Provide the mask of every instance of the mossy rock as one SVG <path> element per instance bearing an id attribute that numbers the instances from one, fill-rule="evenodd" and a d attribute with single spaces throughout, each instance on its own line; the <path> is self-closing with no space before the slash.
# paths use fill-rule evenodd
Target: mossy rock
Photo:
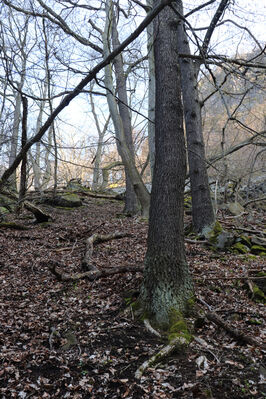
<path id="1" fill-rule="evenodd" d="M 251 239 L 246 235 L 242 235 L 235 241 L 239 241 L 238 240 L 243 244 L 250 248 L 252 246 L 251 241 Z"/>
<path id="2" fill-rule="evenodd" d="M 73 193 L 66 193 L 61 196 L 57 196 L 50 198 L 49 197 L 43 198 L 41 202 L 49 205 L 64 208 L 64 209 L 69 208 L 73 208 L 78 207 L 82 205 L 82 202 L 80 198 L 77 194 Z"/>
<path id="3" fill-rule="evenodd" d="M 257 284 L 254 284 L 253 289 L 254 299 L 258 301 L 258 302 L 265 303 L 266 303 L 266 297 L 262 290 L 259 288 Z"/>
<path id="4" fill-rule="evenodd" d="M 214 225 L 211 227 L 207 227 L 203 230 L 203 234 L 212 246 L 214 250 L 223 250 L 229 247 L 234 243 L 235 239 L 234 235 L 230 232 L 226 231 L 223 230 L 221 225 L 217 220 Z"/>
<path id="5" fill-rule="evenodd" d="M 262 256 L 265 256 L 266 254 L 266 247 L 259 245 L 253 245 L 251 248 L 251 253 Z"/>
<path id="6" fill-rule="evenodd" d="M 244 208 L 240 203 L 236 202 L 232 202 L 227 205 L 228 210 L 230 211 L 232 215 L 236 216 L 242 214 L 245 210 Z"/>
<path id="7" fill-rule="evenodd" d="M 250 250 L 250 248 L 246 245 L 245 245 L 240 242 L 235 243 L 232 247 L 233 251 L 237 253 L 245 254 L 249 252 Z"/>
<path id="8" fill-rule="evenodd" d="M 89 191 L 89 188 L 82 185 L 81 179 L 77 179 L 79 178 L 75 179 L 71 179 L 67 184 L 66 189 L 72 191 L 76 191 L 85 192 Z"/>
<path id="9" fill-rule="evenodd" d="M 80 198 L 77 194 L 71 193 L 67 193 L 61 196 L 61 201 L 65 202 L 65 205 L 62 206 L 73 207 L 78 207 L 82 205 L 82 202 Z"/>
<path id="10" fill-rule="evenodd" d="M 214 225 L 205 227 L 202 232 L 205 238 L 209 240 L 209 242 L 215 245 L 217 244 L 217 237 L 223 230 L 221 225 L 217 220 Z"/>

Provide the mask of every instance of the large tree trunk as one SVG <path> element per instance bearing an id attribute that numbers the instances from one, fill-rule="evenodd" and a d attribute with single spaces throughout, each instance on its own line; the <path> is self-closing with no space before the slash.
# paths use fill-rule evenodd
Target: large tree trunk
<path id="1" fill-rule="evenodd" d="M 193 290 L 192 283 L 185 255 L 183 225 L 183 202 L 186 167 L 185 144 L 183 126 L 183 112 L 181 98 L 180 74 L 177 62 L 178 58 L 177 35 L 178 19 L 171 7 L 167 7 L 159 14 L 154 23 L 154 35 L 156 39 L 154 44 L 155 56 L 156 94 L 155 121 L 155 162 L 151 198 L 148 240 L 148 247 L 145 262 L 144 279 L 141 291 L 140 301 L 143 306 L 145 314 L 163 328 L 169 326 L 173 312 L 182 312 L 186 310 L 188 300 L 193 296 Z"/>
<path id="2" fill-rule="evenodd" d="M 212 204 L 208 179 L 205 155 L 204 141 L 202 131 L 201 108 L 198 96 L 197 83 L 197 72 L 190 58 L 179 58 L 180 71 L 181 75 L 182 95 L 183 99 L 186 133 L 189 168 L 189 173 L 191 186 L 192 200 L 192 215 L 193 225 L 196 232 L 203 232 L 213 227 L 215 221 L 215 217 Z M 178 28 L 178 49 L 179 53 L 190 54 L 189 42 L 184 27 L 184 23 L 180 18 Z M 178 0 L 178 11 L 183 14 L 182 0 Z"/>

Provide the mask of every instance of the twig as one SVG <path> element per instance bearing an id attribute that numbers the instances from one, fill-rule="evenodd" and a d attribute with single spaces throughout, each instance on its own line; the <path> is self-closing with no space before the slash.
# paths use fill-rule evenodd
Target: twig
<path id="1" fill-rule="evenodd" d="M 264 348 L 266 347 L 253 338 L 232 327 L 228 323 L 223 320 L 213 311 L 212 310 L 211 306 L 206 303 L 202 298 L 198 297 L 198 301 L 206 306 L 209 310 L 205 315 L 209 320 L 213 322 L 217 325 L 221 327 L 237 340 L 240 341 L 244 342 L 250 345 L 259 347 Z"/>

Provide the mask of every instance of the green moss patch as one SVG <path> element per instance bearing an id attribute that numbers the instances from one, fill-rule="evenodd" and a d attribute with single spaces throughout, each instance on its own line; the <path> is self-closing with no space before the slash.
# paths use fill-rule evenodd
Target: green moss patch
<path id="1" fill-rule="evenodd" d="M 258 245 L 253 245 L 251 248 L 251 253 L 262 256 L 265 256 L 266 254 L 266 248 L 264 246 Z"/>
<path id="2" fill-rule="evenodd" d="M 186 321 L 184 318 L 182 313 L 174 309 L 171 310 L 170 321 L 170 325 L 167 336 L 170 343 L 174 339 L 182 337 L 185 339 L 187 345 L 191 342 L 192 338 L 192 336 L 190 332 Z"/>
<path id="3" fill-rule="evenodd" d="M 232 247 L 233 251 L 237 253 L 245 254 L 249 252 L 250 250 L 250 248 L 242 243 L 240 242 L 235 243 Z"/>

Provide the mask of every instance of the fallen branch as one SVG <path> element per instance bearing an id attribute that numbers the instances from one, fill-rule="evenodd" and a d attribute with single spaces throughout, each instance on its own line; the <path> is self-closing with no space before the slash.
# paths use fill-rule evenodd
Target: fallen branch
<path id="1" fill-rule="evenodd" d="M 206 303 L 205 301 L 198 297 L 198 301 L 205 305 L 208 309 L 209 311 L 205 314 L 206 318 L 225 330 L 227 332 L 234 338 L 237 340 L 253 346 L 264 348 L 266 346 L 260 343 L 255 339 L 234 328 L 231 326 L 220 317 L 219 318 L 218 314 L 211 310 L 211 306 Z"/>
<path id="2" fill-rule="evenodd" d="M 27 230 L 30 228 L 27 226 L 12 222 L 1 222 L 0 224 L 0 228 L 8 228 L 18 230 Z"/>
<path id="3" fill-rule="evenodd" d="M 169 344 L 165 346 L 158 352 L 140 366 L 135 373 L 135 377 L 136 379 L 140 379 L 145 371 L 150 367 L 151 367 L 158 363 L 162 360 L 166 358 L 177 349 L 180 350 L 180 348 L 184 348 L 187 344 L 187 340 L 185 338 L 181 337 L 176 337 L 178 338 L 173 339 Z"/>
<path id="4" fill-rule="evenodd" d="M 208 243 L 208 241 L 206 240 L 194 240 L 186 238 L 185 237 L 185 242 L 195 244 L 204 244 L 204 245 Z"/>
<path id="5" fill-rule="evenodd" d="M 265 276 L 259 277 L 246 276 L 222 277 L 207 277 L 207 278 L 195 275 L 193 276 L 198 280 L 202 280 L 206 281 L 213 280 L 251 280 L 256 280 L 265 279 Z"/>
<path id="6" fill-rule="evenodd" d="M 82 279 L 87 279 L 90 281 L 94 281 L 100 278 L 108 277 L 108 276 L 121 273 L 134 272 L 142 272 L 144 267 L 136 266 L 121 266 L 115 267 L 105 270 L 101 270 L 97 269 L 82 273 L 74 273 L 72 274 L 66 273 L 59 267 L 57 262 L 51 262 L 48 266 L 51 272 L 61 281 L 71 281 L 73 282 Z"/>
<path id="7" fill-rule="evenodd" d="M 43 210 L 32 203 L 28 201 L 25 201 L 24 203 L 24 207 L 28 210 L 33 213 L 38 223 L 49 222 L 47 221 L 52 220 L 52 217 L 47 213 L 43 211 Z"/>
<path id="8" fill-rule="evenodd" d="M 252 203 L 263 201 L 265 201 L 266 199 L 266 197 L 261 197 L 263 198 L 259 198 L 247 201 L 245 204 L 243 204 L 244 209 L 247 205 L 248 205 Z"/>
<path id="9" fill-rule="evenodd" d="M 252 233 L 256 235 L 257 234 L 266 235 L 266 233 L 263 231 L 262 231 L 251 229 L 246 228 L 242 227 L 237 227 L 230 224 L 228 224 L 224 223 L 226 224 L 228 228 L 235 230 L 238 230 L 247 232 L 252 234 Z"/>

